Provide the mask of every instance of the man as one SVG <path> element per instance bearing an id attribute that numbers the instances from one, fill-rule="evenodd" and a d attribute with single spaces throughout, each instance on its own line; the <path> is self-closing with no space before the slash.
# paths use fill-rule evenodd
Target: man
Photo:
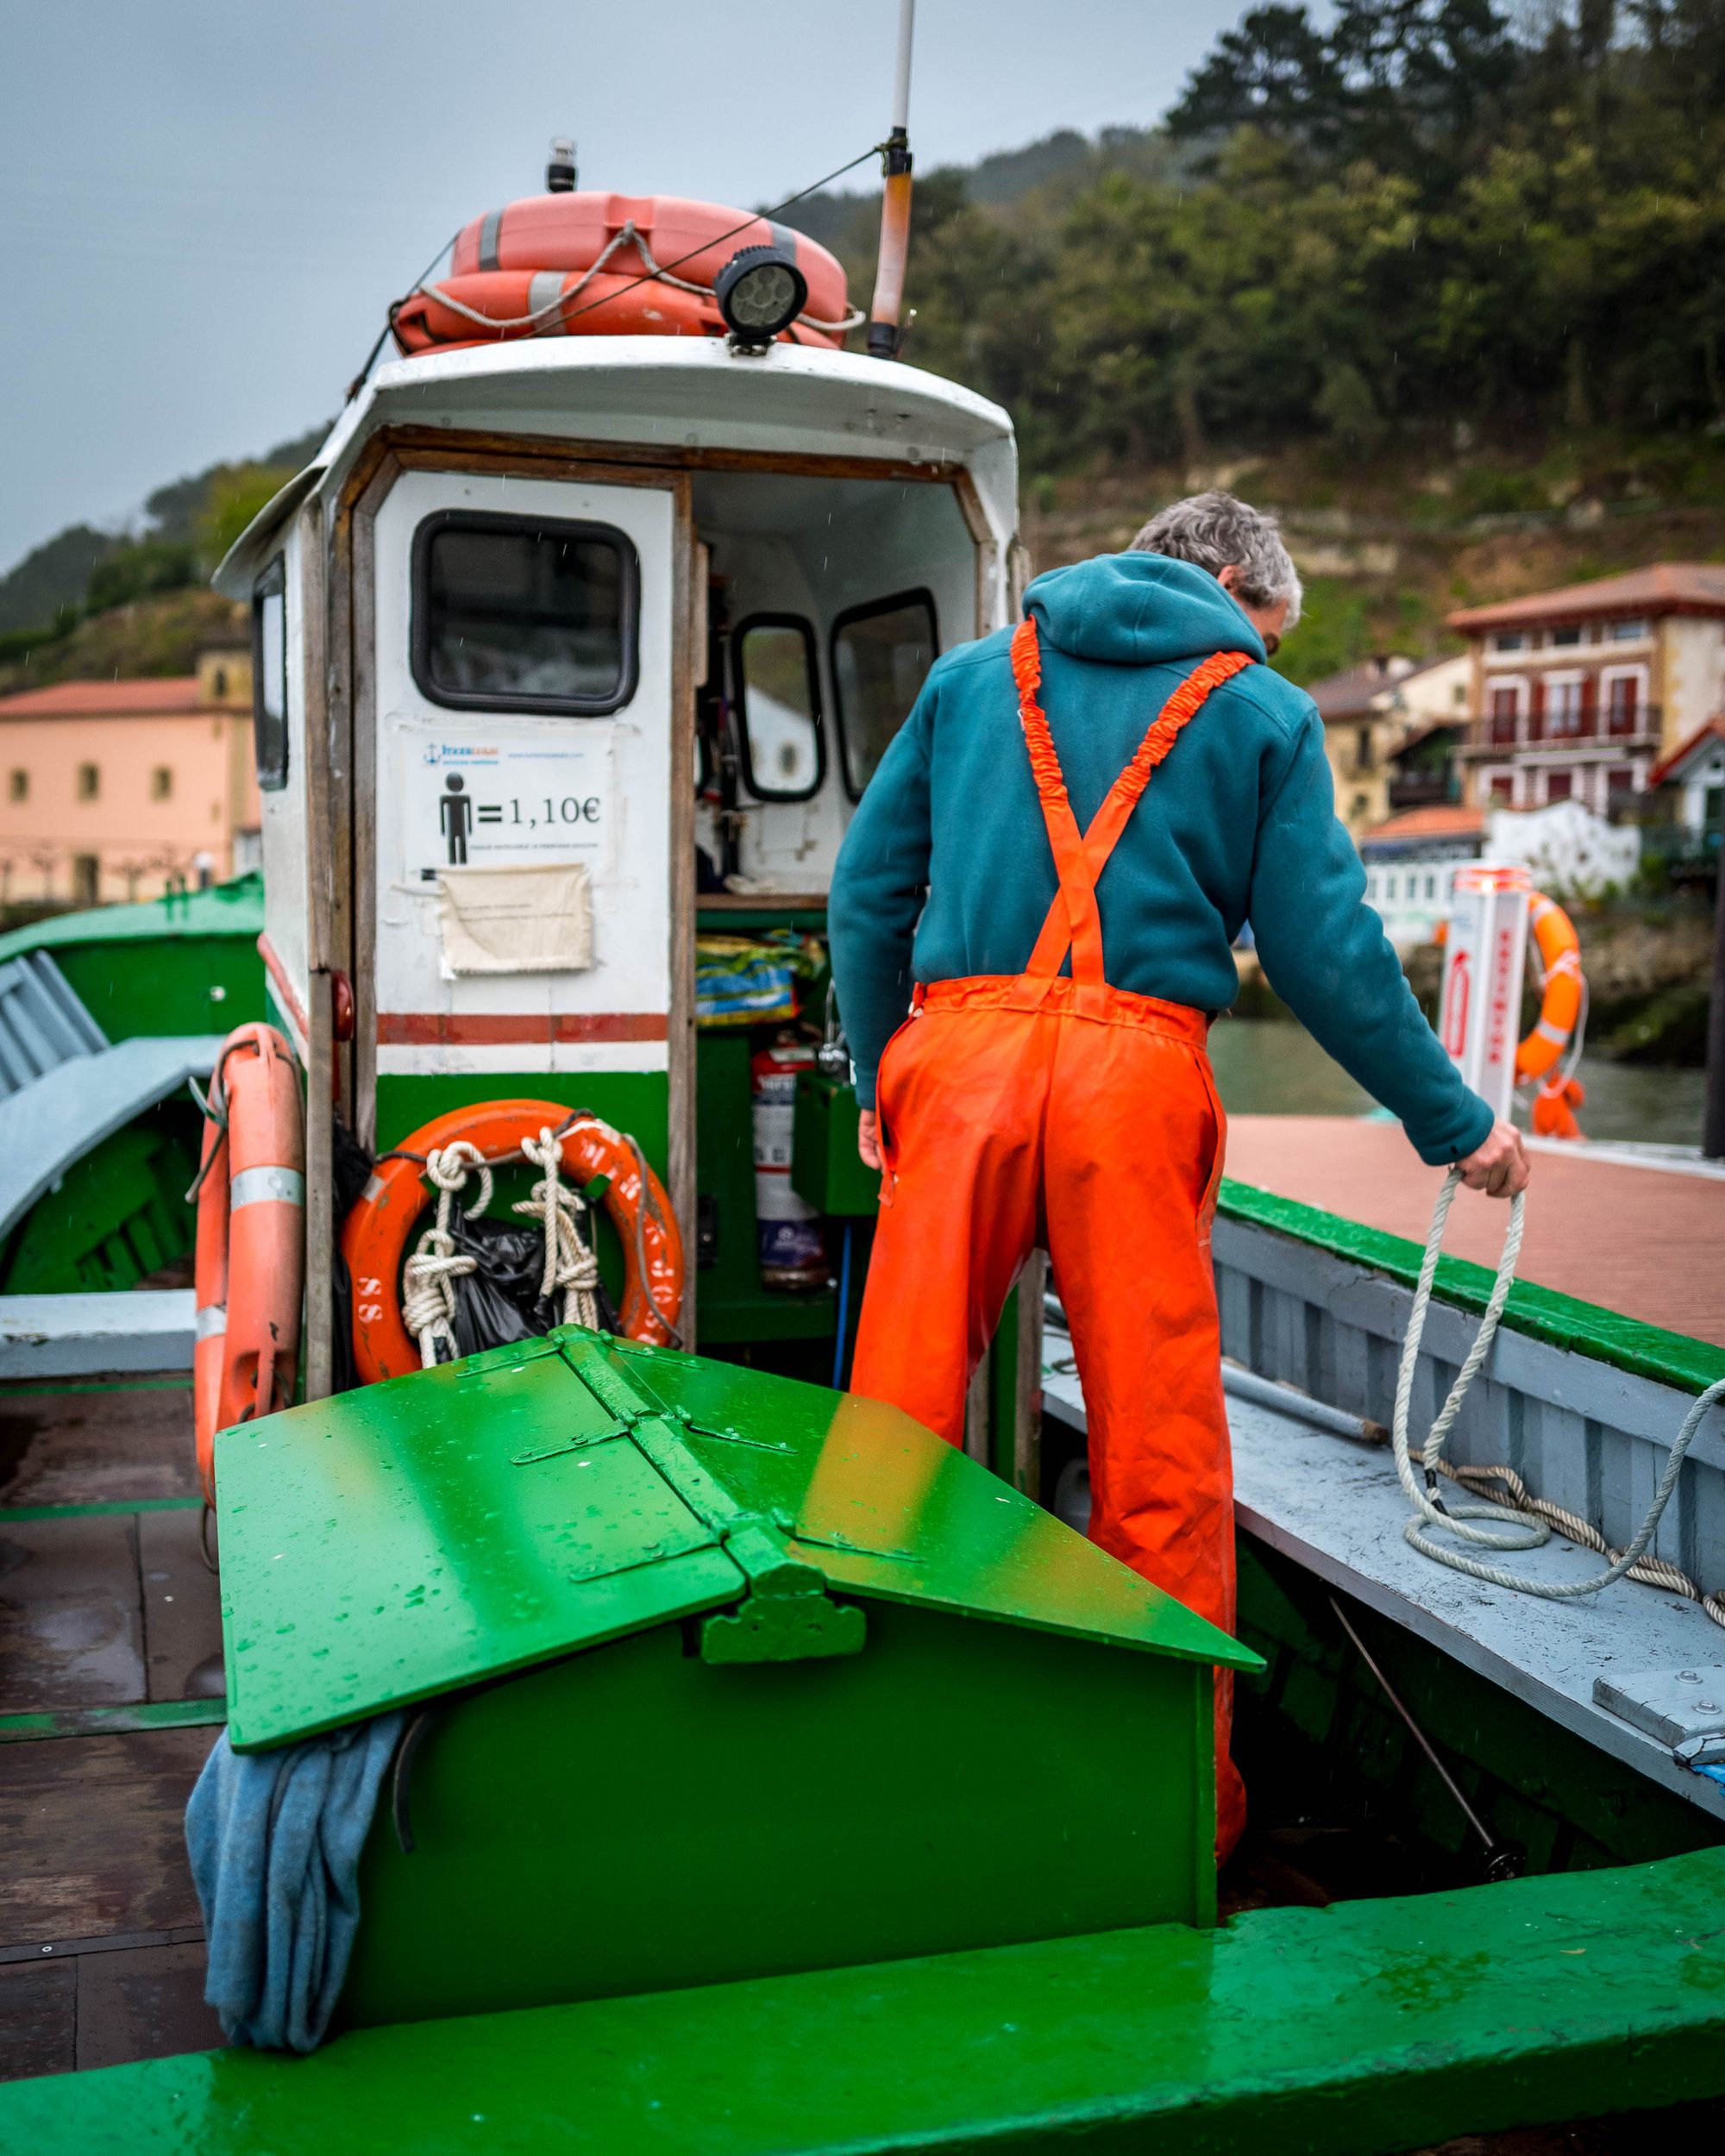
<path id="1" fill-rule="evenodd" d="M 1421 1013 L 1372 911 L 1358 856 L 1334 813 L 1321 722 L 1313 702 L 1262 663 L 1298 616 L 1301 585 L 1273 519 L 1220 492 L 1178 502 L 1145 526 L 1129 552 L 1044 574 L 1026 592 L 1025 622 L 943 656 L 875 775 L 841 849 L 828 915 L 838 999 L 856 1063 L 863 1159 L 883 1170 L 881 1207 L 851 1382 L 959 1443 L 967 1387 L 1030 1249 L 1044 1238 L 1073 1335 L 1088 1420 L 1095 1540 L 1226 1630 L 1235 1614 L 1232 1487 L 1209 1238 L 1225 1129 L 1204 1045 L 1209 1020 L 1237 992 L 1232 943 L 1248 919 L 1269 981 L 1330 1053 L 1398 1117 L 1425 1161 L 1461 1163 L 1469 1185 L 1507 1197 L 1527 1180 L 1520 1136 L 1461 1082 Z M 1225 1856 L 1244 1825 L 1244 1792 L 1227 1754 L 1228 1698 L 1218 1685 L 1218 1852 Z"/>

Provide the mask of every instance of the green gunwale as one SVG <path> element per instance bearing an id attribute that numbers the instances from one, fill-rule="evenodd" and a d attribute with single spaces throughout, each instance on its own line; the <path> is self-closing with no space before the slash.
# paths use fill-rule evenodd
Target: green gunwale
<path id="1" fill-rule="evenodd" d="M 1519 1281 L 1511 1288 L 1502 1322 L 1513 1329 L 1635 1375 L 1696 1395 L 1725 1376 L 1725 1349 L 1650 1325 L 1556 1291 Z M 1421 1244 L 1236 1181 L 1224 1178 L 1217 1208 L 1224 1216 L 1275 1232 L 1412 1284 L 1417 1279 L 1424 1254 Z M 1490 1269 L 1446 1255 L 1439 1260 L 1434 1287 L 1442 1298 L 1465 1309 L 1484 1310 L 1494 1281 Z"/>

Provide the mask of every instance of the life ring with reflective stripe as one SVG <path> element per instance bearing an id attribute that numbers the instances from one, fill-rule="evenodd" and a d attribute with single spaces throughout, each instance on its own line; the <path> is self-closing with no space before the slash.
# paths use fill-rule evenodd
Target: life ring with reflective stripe
<path id="1" fill-rule="evenodd" d="M 304 1156 L 299 1074 L 285 1038 L 271 1025 L 248 1023 L 225 1041 L 211 1081 L 198 1187 L 195 1286 L 194 1414 L 198 1473 L 206 1499 L 214 1502 L 213 1442 L 217 1431 L 275 1411 L 293 1398 L 299 1344 L 304 1258 Z"/>
<path id="2" fill-rule="evenodd" d="M 1540 1011 L 1534 1025 L 1518 1047 L 1515 1069 L 1518 1082 L 1543 1077 L 1559 1062 L 1571 1041 L 1581 1013 L 1584 990 L 1578 936 L 1569 916 L 1552 899 L 1537 892 L 1528 894 L 1529 923 L 1545 972 Z"/>
<path id="3" fill-rule="evenodd" d="M 580 1189 L 605 1179 L 601 1203 L 622 1240 L 626 1276 L 618 1318 L 623 1336 L 659 1344 L 674 1344 L 685 1288 L 683 1242 L 667 1193 L 633 1139 L 590 1113 L 574 1117 L 564 1105 L 530 1100 L 506 1100 L 476 1104 L 449 1112 L 419 1128 L 378 1161 L 373 1174 L 342 1225 L 342 1248 L 353 1293 L 353 1342 L 356 1370 L 366 1383 L 398 1376 L 422 1368 L 422 1356 L 401 1315 L 401 1277 L 408 1247 L 430 1200 L 420 1171 L 430 1152 L 465 1140 L 492 1165 L 519 1159 L 521 1141 L 549 1128 L 559 1138 L 562 1173 Z"/>
<path id="4" fill-rule="evenodd" d="M 568 335 L 724 335 L 725 327 L 712 293 L 715 279 L 728 261 L 744 248 L 770 244 L 794 259 L 808 287 L 803 315 L 781 335 L 787 342 L 831 348 L 840 346 L 851 321 L 844 265 L 830 252 L 804 234 L 737 210 L 693 199 L 579 191 L 524 197 L 474 218 L 456 235 L 448 276 L 428 281 L 391 312 L 398 345 L 407 354 L 530 336 Z"/>

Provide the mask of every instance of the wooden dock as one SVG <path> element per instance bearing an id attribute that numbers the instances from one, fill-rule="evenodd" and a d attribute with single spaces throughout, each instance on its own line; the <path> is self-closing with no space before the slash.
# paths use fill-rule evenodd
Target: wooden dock
<path id="1" fill-rule="evenodd" d="M 1593 1156 L 1584 1144 L 1535 1152 L 1519 1277 L 1653 1325 L 1725 1347 L 1725 1178 Z M 1240 1181 L 1423 1245 L 1443 1172 L 1422 1164 L 1397 1124 L 1356 1118 L 1247 1115 L 1230 1120 L 1226 1172 Z M 1502 1204 L 1464 1190 L 1452 1207 L 1445 1248 L 1455 1255 L 1495 1269 L 1500 1254 L 1507 1208 Z"/>

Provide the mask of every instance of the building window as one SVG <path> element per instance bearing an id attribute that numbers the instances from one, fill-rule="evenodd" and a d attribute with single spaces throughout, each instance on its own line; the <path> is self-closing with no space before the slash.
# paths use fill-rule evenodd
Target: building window
<path id="1" fill-rule="evenodd" d="M 933 599 L 926 591 L 913 591 L 850 610 L 837 617 L 831 633 L 831 670 L 836 690 L 845 783 L 853 799 L 859 798 L 888 745 L 908 715 L 939 649 Z"/>
<path id="2" fill-rule="evenodd" d="M 1639 641 L 1647 635 L 1647 626 L 1645 619 L 1634 618 L 1611 622 L 1607 627 L 1606 635 L 1610 641 L 1620 642 Z"/>
<path id="3" fill-rule="evenodd" d="M 171 799 L 172 792 L 172 772 L 169 767 L 156 767 L 152 770 L 150 784 L 150 799 L 160 801 Z"/>
<path id="4" fill-rule="evenodd" d="M 212 693 L 216 700 L 225 700 L 229 692 L 229 678 L 225 667 L 216 667 L 212 673 Z"/>
<path id="5" fill-rule="evenodd" d="M 416 684 L 430 702 L 448 707 L 595 715 L 613 711 L 630 701 L 637 684 L 639 569 L 635 547 L 620 530 L 595 523 L 447 511 L 426 518 L 415 533 L 411 664 Z"/>
<path id="6" fill-rule="evenodd" d="M 1521 681 L 1494 683 L 1487 686 L 1490 739 L 1495 743 L 1513 743 L 1516 741 L 1519 718 L 1523 705 L 1524 686 Z"/>
<path id="7" fill-rule="evenodd" d="M 96 800 L 99 796 L 99 769 L 94 763 L 84 763 L 78 767 L 76 777 L 76 794 L 78 800 Z"/>
<path id="8" fill-rule="evenodd" d="M 1628 802 L 1638 790 L 1636 766 L 1614 766 L 1608 771 L 1606 789 L 1608 807 Z"/>
<path id="9" fill-rule="evenodd" d="M 29 774 L 27 769 L 15 768 L 10 771 L 9 780 L 9 797 L 11 801 L 16 803 L 27 801 L 29 797 Z"/>
<path id="10" fill-rule="evenodd" d="M 1427 874 L 1424 881 L 1424 895 L 1427 901 L 1434 900 L 1437 895 L 1437 876 L 1435 872 Z"/>
<path id="11" fill-rule="evenodd" d="M 1496 635 L 1493 639 L 1493 649 L 1501 652 L 1512 652 L 1520 651 L 1526 648 L 1527 639 L 1522 632 L 1506 632 Z"/>
<path id="12" fill-rule="evenodd" d="M 1573 792 L 1574 776 L 1570 772 L 1553 772 L 1546 774 L 1545 792 L 1546 803 L 1551 804 L 1571 799 Z"/>
<path id="13" fill-rule="evenodd" d="M 1578 736 L 1583 730 L 1584 693 L 1582 678 L 1578 675 L 1548 675 L 1545 686 L 1544 706 L 1546 737 L 1559 739 Z"/>
<path id="14" fill-rule="evenodd" d="M 1373 765 L 1372 727 L 1368 724 L 1358 726 L 1356 732 L 1356 768 L 1360 770 L 1370 770 Z"/>
<path id="15" fill-rule="evenodd" d="M 1494 805 L 1507 807 L 1513 805 L 1515 788 L 1514 775 L 1505 771 L 1491 774 L 1488 781 L 1490 799 Z"/>
<path id="16" fill-rule="evenodd" d="M 81 854 L 73 856 L 73 901 L 75 906 L 84 907 L 95 906 L 99 901 L 100 862 L 96 855 Z"/>
<path id="17" fill-rule="evenodd" d="M 1573 624 L 1556 628 L 1552 632 L 1550 641 L 1553 647 L 1571 647 L 1581 645 L 1584 637 L 1582 625 Z"/>
<path id="18" fill-rule="evenodd" d="M 1608 731 L 1613 736 L 1629 736 L 1636 732 L 1640 705 L 1643 676 L 1640 670 L 1607 674 L 1604 684 Z"/>

